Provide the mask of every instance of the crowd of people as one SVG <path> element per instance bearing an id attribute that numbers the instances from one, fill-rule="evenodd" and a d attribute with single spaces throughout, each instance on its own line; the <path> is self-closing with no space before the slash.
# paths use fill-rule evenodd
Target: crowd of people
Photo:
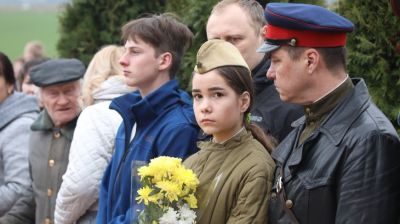
<path id="1" fill-rule="evenodd" d="M 194 36 L 188 27 L 171 14 L 151 15 L 129 21 L 122 27 L 123 46 L 108 44 L 95 53 L 87 68 L 76 58 L 51 59 L 46 57 L 40 42 L 31 42 L 26 45 L 23 56 L 13 62 L 0 51 L 0 224 L 72 224 L 139 223 L 138 212 L 144 206 L 131 199 L 139 187 L 132 176 L 133 170 L 159 156 L 168 156 L 182 158 L 184 166 L 194 171 L 200 181 L 196 194 L 198 203 L 196 223 L 203 224 L 238 223 L 400 223 L 400 161 L 400 140 L 396 130 L 388 119 L 371 100 L 364 79 L 351 77 L 346 68 L 346 37 L 354 28 L 354 24 L 342 16 L 319 6 L 294 3 L 269 3 L 264 9 L 256 0 L 222 0 L 214 6 L 205 27 L 208 40 L 199 48 L 192 76 L 190 93 L 180 89 L 176 75 Z"/>

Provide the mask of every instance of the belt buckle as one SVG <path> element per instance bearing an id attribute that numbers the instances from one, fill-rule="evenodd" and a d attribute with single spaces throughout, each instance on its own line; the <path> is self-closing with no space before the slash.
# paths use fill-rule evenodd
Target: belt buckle
<path id="1" fill-rule="evenodd" d="M 282 176 L 279 176 L 277 181 L 276 184 L 276 191 L 278 195 L 282 189 L 283 185 L 282 178 Z"/>

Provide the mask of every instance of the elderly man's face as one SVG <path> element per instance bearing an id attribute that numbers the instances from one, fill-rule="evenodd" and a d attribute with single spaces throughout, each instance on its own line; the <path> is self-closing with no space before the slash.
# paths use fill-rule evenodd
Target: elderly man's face
<path id="1" fill-rule="evenodd" d="M 80 104 L 79 102 L 81 89 L 79 79 L 78 81 L 70 82 L 62 84 L 43 87 L 41 89 L 41 102 L 44 107 L 47 111 L 53 122 L 56 127 L 61 127 L 77 117 L 81 110 Z"/>

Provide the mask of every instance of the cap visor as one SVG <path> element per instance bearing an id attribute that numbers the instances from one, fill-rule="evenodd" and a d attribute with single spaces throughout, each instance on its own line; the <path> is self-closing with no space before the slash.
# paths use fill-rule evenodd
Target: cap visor
<path id="1" fill-rule="evenodd" d="M 261 53 L 269 53 L 279 48 L 281 46 L 279 45 L 272 45 L 267 43 L 263 43 L 263 45 L 256 50 L 256 52 Z"/>

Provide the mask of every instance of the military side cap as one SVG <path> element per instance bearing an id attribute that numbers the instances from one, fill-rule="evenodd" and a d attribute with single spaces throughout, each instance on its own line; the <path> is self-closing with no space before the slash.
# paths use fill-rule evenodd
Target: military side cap
<path id="1" fill-rule="evenodd" d="M 268 3 L 265 9 L 265 17 L 267 21 L 267 24 L 264 28 L 264 35 L 265 43 L 256 52 L 267 53 L 273 51 L 283 45 L 288 45 L 296 47 L 320 47 L 324 48 L 331 47 L 338 47 L 346 45 L 346 34 L 353 31 L 354 27 L 353 23 L 347 19 L 337 14 L 322 7 L 314 5 L 294 3 Z"/>
<path id="2" fill-rule="evenodd" d="M 33 67 L 30 72 L 30 79 L 36 86 L 43 87 L 51 85 L 60 84 L 77 80 L 83 77 L 85 70 L 85 66 L 80 60 L 76 59 L 53 59 L 40 64 Z"/>
<path id="3" fill-rule="evenodd" d="M 250 72 L 250 70 L 247 64 L 239 51 L 235 46 L 228 42 L 221 40 L 217 39 L 213 39 L 206 42 L 201 46 L 197 54 L 197 61 L 195 66 L 194 71 L 200 74 L 205 73 L 219 67 L 228 66 L 239 66 L 247 68 Z"/>

